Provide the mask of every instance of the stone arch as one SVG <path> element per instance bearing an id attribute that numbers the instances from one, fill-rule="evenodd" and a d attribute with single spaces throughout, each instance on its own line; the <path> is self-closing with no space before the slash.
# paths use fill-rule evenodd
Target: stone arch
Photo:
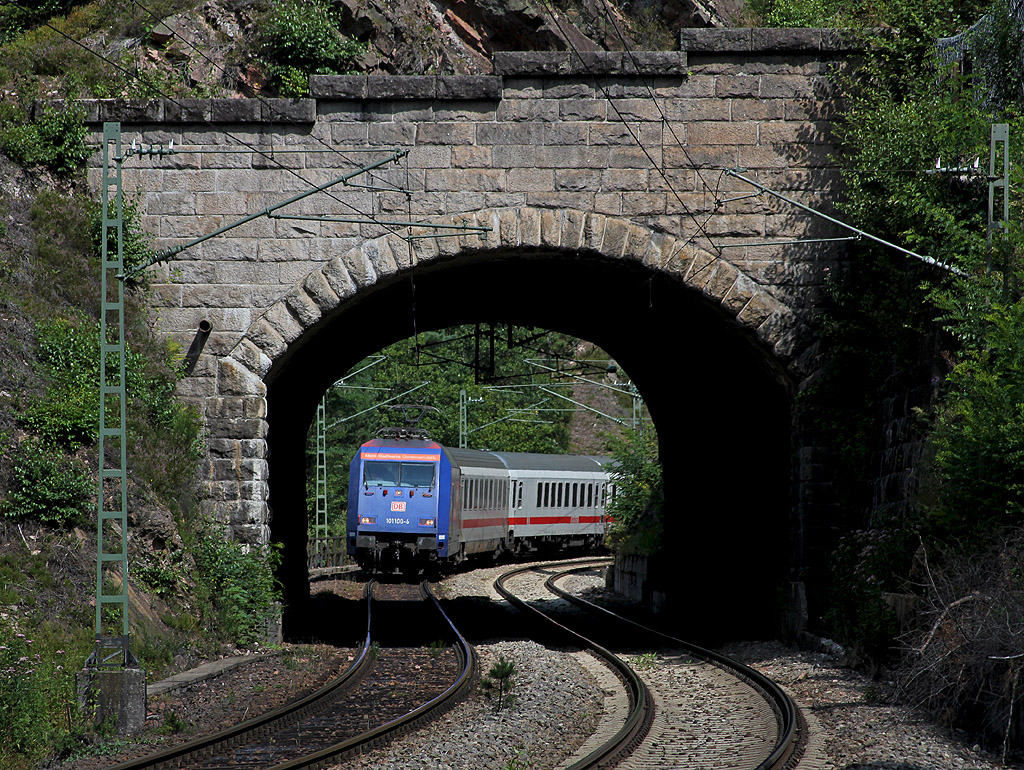
<path id="1" fill-rule="evenodd" d="M 449 217 L 441 222 L 491 227 L 485 240 L 474 233 L 456 237 L 418 239 L 412 249 L 394 233 L 370 239 L 314 269 L 252 324 L 228 354 L 218 361 L 215 394 L 206 398 L 205 411 L 210 438 L 202 505 L 206 513 L 227 526 L 234 538 L 249 542 L 268 541 L 267 379 L 288 355 L 290 346 L 328 315 L 367 288 L 417 266 L 459 255 L 495 253 L 524 247 L 596 254 L 608 259 L 632 261 L 680 280 L 753 334 L 782 370 L 799 369 L 799 353 L 807 347 L 811 337 L 791 309 L 728 261 L 685 240 L 623 218 L 566 209 L 544 209 L 526 207 L 496 209 Z"/>

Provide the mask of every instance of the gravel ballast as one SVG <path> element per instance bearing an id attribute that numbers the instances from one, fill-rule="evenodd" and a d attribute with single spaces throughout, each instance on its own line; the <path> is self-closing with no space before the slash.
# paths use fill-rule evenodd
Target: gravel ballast
<path id="1" fill-rule="evenodd" d="M 498 712 L 479 688 L 432 725 L 337 766 L 359 770 L 394 768 L 398 770 L 468 770 L 547 769 L 568 765 L 603 718 L 616 711 L 620 688 L 589 655 L 545 648 L 530 641 L 495 641 L 478 645 L 480 676 L 503 656 L 515 664 L 515 703 Z M 795 698 L 808 719 L 812 741 L 798 768 L 802 770 L 994 770 L 1005 767 L 997 756 L 940 729 L 909 709 L 885 701 L 886 686 L 841 665 L 838 659 L 825 653 L 793 650 L 772 641 L 733 644 L 721 651 L 769 675 Z M 203 727 L 216 729 L 265 709 L 285 695 L 308 691 L 325 676 L 317 665 L 337 669 L 338 657 L 326 649 L 302 647 L 287 652 L 290 661 L 274 656 L 243 665 L 204 683 L 177 690 L 161 698 L 150 699 L 148 723 L 156 733 L 166 732 L 169 714 L 189 727 L 183 735 L 149 735 L 149 743 L 63 765 L 63 770 L 99 770 L 120 759 L 154 750 L 158 745 L 196 735 Z M 477 597 L 500 601 L 490 584 L 507 566 L 456 574 L 444 580 L 438 592 L 444 598 Z M 597 576 L 583 574 L 560 583 L 574 592 L 592 591 L 604 584 Z M 696 721 L 692 715 L 678 714 L 673 719 Z"/>

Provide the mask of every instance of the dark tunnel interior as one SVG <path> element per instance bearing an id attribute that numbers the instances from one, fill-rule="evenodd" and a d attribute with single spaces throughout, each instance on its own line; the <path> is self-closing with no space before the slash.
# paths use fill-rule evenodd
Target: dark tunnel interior
<path id="1" fill-rule="evenodd" d="M 306 570 L 305 441 L 318 401 L 326 389 L 362 358 L 414 333 L 480 321 L 540 327 L 576 335 L 606 349 L 639 388 L 657 427 L 666 482 L 664 540 L 648 574 L 668 625 L 692 638 L 717 639 L 773 635 L 779 613 L 780 589 L 793 560 L 790 389 L 781 370 L 747 330 L 683 281 L 632 262 L 594 255 L 535 250 L 480 253 L 429 263 L 363 290 L 293 344 L 268 377 L 271 538 L 284 546 L 280 576 L 286 592 L 285 636 L 300 625 L 309 590 Z"/>

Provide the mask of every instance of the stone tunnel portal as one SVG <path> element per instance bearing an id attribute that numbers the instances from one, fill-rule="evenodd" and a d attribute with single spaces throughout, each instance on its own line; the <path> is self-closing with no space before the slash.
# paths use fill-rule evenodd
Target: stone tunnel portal
<path id="1" fill-rule="evenodd" d="M 321 394 L 359 360 L 414 332 L 445 328 L 479 321 L 528 325 L 569 333 L 598 344 L 617 360 L 640 390 L 657 427 L 665 476 L 665 527 L 661 551 L 649 565 L 649 589 L 660 593 L 665 614 L 682 631 L 722 637 L 772 632 L 778 615 L 778 590 L 789 566 L 791 507 L 790 390 L 782 370 L 749 331 L 680 279 L 632 261 L 533 247 L 461 255 L 445 261 L 422 264 L 364 288 L 292 344 L 267 375 L 270 538 L 283 546 L 282 580 L 286 597 L 285 636 L 303 625 L 302 614 L 309 592 L 306 568 L 305 441 Z"/>

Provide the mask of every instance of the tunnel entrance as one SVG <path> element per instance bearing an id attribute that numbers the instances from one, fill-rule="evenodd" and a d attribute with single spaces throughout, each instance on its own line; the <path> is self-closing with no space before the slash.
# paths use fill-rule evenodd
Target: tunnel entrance
<path id="1" fill-rule="evenodd" d="M 472 253 L 424 264 L 379 280 L 346 300 L 293 343 L 266 375 L 271 539 L 283 545 L 282 579 L 286 596 L 285 634 L 302 625 L 301 615 L 309 592 L 305 558 L 307 537 L 305 445 L 308 430 L 323 392 L 357 362 L 390 344 L 418 333 L 476 322 L 505 323 L 551 329 L 591 341 L 611 354 L 641 392 L 658 431 L 665 478 L 665 528 L 660 551 L 650 564 L 650 587 L 663 596 L 664 617 L 680 629 L 721 638 L 774 633 L 779 610 L 779 589 L 790 565 L 791 506 L 790 386 L 782 369 L 747 329 L 682 279 L 631 260 L 531 246 Z"/>

